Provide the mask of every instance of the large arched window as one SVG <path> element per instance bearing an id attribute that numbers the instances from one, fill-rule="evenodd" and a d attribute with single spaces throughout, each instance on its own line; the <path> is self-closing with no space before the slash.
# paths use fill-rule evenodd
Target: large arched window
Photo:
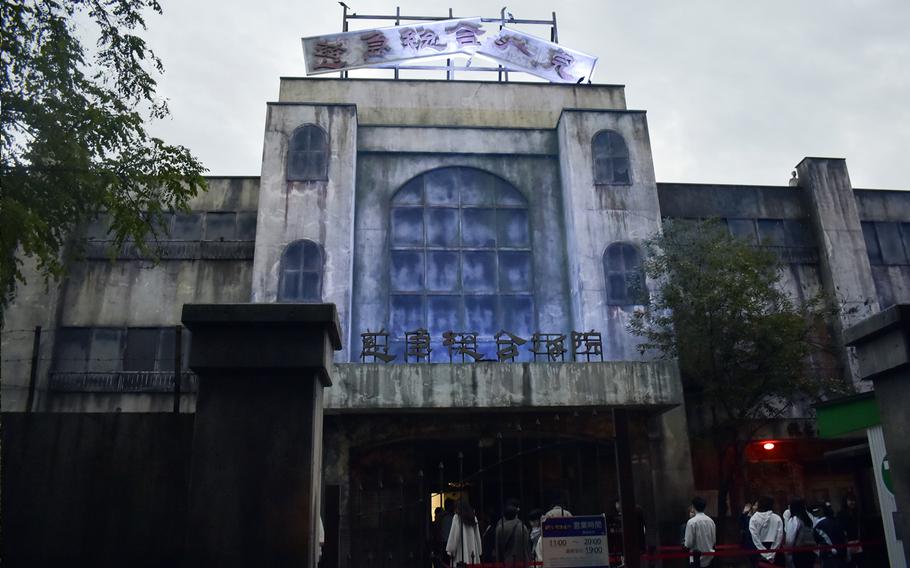
<path id="1" fill-rule="evenodd" d="M 298 240 L 291 243 L 285 248 L 280 261 L 280 269 L 278 295 L 278 302 L 321 302 L 321 292 L 323 269 L 323 260 L 321 248 L 311 240 Z"/>
<path id="2" fill-rule="evenodd" d="M 327 137 L 325 132 L 318 126 L 307 124 L 296 129 L 290 138 L 287 156 L 287 181 L 302 181 L 323 180 L 327 179 L 328 151 Z"/>
<path id="3" fill-rule="evenodd" d="M 484 358 L 495 358 L 494 335 L 502 329 L 528 339 L 533 327 L 533 296 L 531 242 L 527 201 L 512 185 L 494 175 L 472 168 L 448 167 L 431 171 L 414 178 L 397 191 L 392 200 L 390 216 L 390 331 L 399 346 L 406 332 L 421 328 L 429 330 L 433 343 L 432 361 L 448 361 L 447 350 L 439 344 L 444 331 L 477 332 Z M 395 351 L 403 353 L 403 346 Z"/>
<path id="4" fill-rule="evenodd" d="M 620 134 L 611 130 L 602 130 L 595 135 L 592 142 L 592 149 L 594 168 L 594 184 L 608 184 L 619 185 L 631 183 L 629 152 L 626 143 Z"/>
<path id="5" fill-rule="evenodd" d="M 619 242 L 611 244 L 604 253 L 603 258 L 607 304 L 613 306 L 624 306 L 644 303 L 647 293 L 645 278 L 638 250 L 632 244 Z"/>

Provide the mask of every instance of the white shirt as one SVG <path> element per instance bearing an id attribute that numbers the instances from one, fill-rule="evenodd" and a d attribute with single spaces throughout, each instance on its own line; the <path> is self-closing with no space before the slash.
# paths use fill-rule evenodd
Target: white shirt
<path id="1" fill-rule="evenodd" d="M 473 526 L 463 524 L 458 514 L 454 514 L 450 531 L 447 542 L 446 549 L 447 554 L 453 558 L 455 565 L 459 562 L 464 562 L 469 564 L 480 563 L 481 559 L 482 545 L 482 541 L 480 532 L 476 522 Z"/>
<path id="2" fill-rule="evenodd" d="M 755 512 L 750 519 L 749 528 L 753 543 L 757 550 L 768 550 L 763 543 L 768 542 L 772 543 L 770 549 L 775 549 L 779 547 L 783 539 L 783 522 L 781 518 L 772 511 Z M 767 553 L 762 555 L 767 561 L 773 561 L 775 553 Z"/>
<path id="3" fill-rule="evenodd" d="M 693 517 L 688 520 L 685 529 L 684 546 L 690 550 L 696 550 L 702 552 L 714 552 L 714 548 L 716 541 L 716 529 L 714 521 L 702 512 L 697 512 Z M 702 568 L 709 566 L 713 560 L 713 556 L 703 556 L 700 560 L 700 564 Z"/>

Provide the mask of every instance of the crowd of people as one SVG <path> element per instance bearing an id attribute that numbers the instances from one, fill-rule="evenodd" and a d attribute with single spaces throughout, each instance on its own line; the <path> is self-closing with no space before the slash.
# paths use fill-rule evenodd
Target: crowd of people
<path id="1" fill-rule="evenodd" d="M 819 560 L 822 568 L 863 568 L 863 555 L 860 540 L 860 527 L 855 498 L 848 496 L 836 516 L 827 502 L 809 506 L 800 498 L 794 498 L 780 516 L 774 510 L 774 499 L 765 496 L 746 506 L 741 515 L 741 548 L 752 552 L 748 557 L 753 567 L 772 565 L 793 568 L 813 568 Z M 526 515 L 527 523 L 520 516 L 520 503 L 516 498 L 505 501 L 500 518 L 490 522 L 475 511 L 467 498 L 446 499 L 443 507 L 436 509 L 433 522 L 434 566 L 438 568 L 485 562 L 513 563 L 519 566 L 542 559 L 541 548 L 541 524 L 548 518 L 572 516 L 560 494 L 553 494 L 548 511 L 535 510 Z M 705 513 L 707 503 L 702 497 L 695 497 L 691 503 L 688 520 L 682 533 L 682 545 L 691 552 L 690 565 L 697 568 L 707 568 L 715 564 L 713 555 L 717 541 L 715 522 Z"/>
<path id="2" fill-rule="evenodd" d="M 573 516 L 571 512 L 563 506 L 564 499 L 555 495 L 548 511 L 534 510 L 527 515 L 528 524 L 519 515 L 521 510 L 519 501 L 513 498 L 505 501 L 500 518 L 488 523 L 472 508 L 467 498 L 445 500 L 444 507 L 436 509 L 433 522 L 434 548 L 434 564 L 436 568 L 486 562 L 499 562 L 521 566 L 542 558 L 540 546 L 541 523 L 548 518 Z"/>
<path id="3" fill-rule="evenodd" d="M 863 568 L 863 553 L 860 541 L 860 527 L 855 498 L 847 495 L 840 510 L 836 516 L 829 503 L 818 503 L 808 507 L 802 498 L 794 498 L 780 516 L 774 510 L 774 499 L 765 495 L 744 508 L 740 518 L 741 528 L 741 548 L 758 552 L 748 555 L 753 567 L 768 565 L 795 568 L 813 568 L 819 560 L 822 568 Z M 683 537 L 683 546 L 694 553 L 690 563 L 697 563 L 702 568 L 712 566 L 713 556 L 700 556 L 701 553 L 714 553 L 716 543 L 716 528 L 713 520 L 705 514 L 706 501 L 696 496 L 690 508 L 690 518 L 686 524 Z"/>

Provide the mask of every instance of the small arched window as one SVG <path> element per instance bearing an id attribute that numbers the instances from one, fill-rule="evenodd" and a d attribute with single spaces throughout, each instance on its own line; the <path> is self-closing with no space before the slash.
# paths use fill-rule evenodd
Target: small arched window
<path id="1" fill-rule="evenodd" d="M 630 164 L 628 148 L 621 134 L 611 130 L 602 130 L 595 135 L 592 144 L 592 149 L 594 168 L 594 184 L 610 184 L 619 185 L 631 183 Z"/>
<path id="2" fill-rule="evenodd" d="M 287 246 L 281 257 L 278 296 L 278 302 L 321 302 L 321 290 L 323 267 L 322 251 L 319 245 L 309 240 L 297 240 Z"/>
<path id="3" fill-rule="evenodd" d="M 647 293 L 644 273 L 639 252 L 633 245 L 626 243 L 615 243 L 606 248 L 603 258 L 607 304 L 614 306 L 624 306 L 644 303 Z"/>
<path id="4" fill-rule="evenodd" d="M 328 149 L 326 132 L 318 126 L 307 124 L 295 130 L 290 139 L 287 157 L 287 181 L 302 181 L 323 180 L 327 179 Z"/>

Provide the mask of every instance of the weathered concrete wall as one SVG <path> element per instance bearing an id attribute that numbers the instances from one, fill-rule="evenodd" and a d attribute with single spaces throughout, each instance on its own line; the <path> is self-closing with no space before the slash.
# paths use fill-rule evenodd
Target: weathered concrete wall
<path id="1" fill-rule="evenodd" d="M 641 251 L 641 242 L 661 229 L 661 218 L 646 119 L 644 112 L 573 111 L 563 113 L 558 128 L 563 205 L 565 220 L 571 294 L 572 327 L 578 330 L 602 330 L 604 337 L 604 356 L 611 360 L 635 360 L 641 357 L 637 348 L 639 341 L 626 330 L 634 307 L 607 305 L 603 255 L 608 246 L 617 242 L 631 243 Z M 592 143 L 595 134 L 606 129 L 616 131 L 624 138 L 629 150 L 631 183 L 626 185 L 595 185 Z M 648 289 L 653 289 L 655 282 L 647 282 Z"/>
<path id="2" fill-rule="evenodd" d="M 652 408 L 670 407 L 682 403 L 682 392 L 676 364 L 672 361 L 630 362 L 475 364 L 414 364 L 384 365 L 336 364 L 333 385 L 326 390 L 326 413 L 383 411 L 396 410 L 425 411 L 484 409 L 557 408 L 613 406 L 648 406 Z"/>
<path id="3" fill-rule="evenodd" d="M 337 103 L 357 105 L 358 119 L 362 125 L 440 125 L 494 127 L 554 128 L 564 108 L 626 109 L 624 87 L 615 85 L 566 85 L 539 83 L 458 81 L 310 78 L 281 78 L 279 97 L 280 102 Z"/>
<path id="4" fill-rule="evenodd" d="M 365 153 L 358 158 L 358 180 L 355 227 L 354 308 L 351 336 L 356 343 L 362 331 L 389 326 L 390 275 L 389 270 L 389 226 L 391 197 L 407 181 L 418 175 L 437 168 L 448 166 L 472 167 L 497 175 L 510 183 L 528 200 L 535 304 L 535 322 L 540 330 L 568 331 L 570 324 L 568 313 L 568 286 L 565 269 L 566 261 L 559 194 L 559 176 L 556 161 L 550 157 L 515 154 L 496 156 L 437 154 Z M 505 153 L 520 146 L 521 131 L 510 131 L 510 145 L 501 147 Z M 352 345 L 350 361 L 359 358 L 359 345 Z M 420 129 L 414 129 L 417 135 L 426 134 Z M 447 135 L 455 130 L 448 129 L 442 132 Z"/>
<path id="5" fill-rule="evenodd" d="M 349 343 L 353 252 L 354 193 L 357 138 L 357 114 L 353 105 L 271 104 L 268 108 L 265 132 L 252 292 L 252 302 L 273 302 L 277 300 L 281 254 L 288 244 L 299 239 L 309 239 L 320 245 L 323 251 L 322 301 L 337 305 L 342 328 L 344 349 L 336 354 L 336 360 L 346 360 Z M 316 124 L 327 133 L 329 151 L 327 180 L 299 182 L 287 181 L 286 160 L 289 140 L 295 129 L 305 124 Z"/>
<path id="6" fill-rule="evenodd" d="M 816 240 L 819 244 L 821 279 L 826 292 L 836 301 L 841 309 L 840 316 L 834 323 L 837 345 L 844 346 L 843 329 L 879 310 L 878 301 L 856 203 L 846 164 L 843 159 L 814 158 L 804 158 L 796 167 L 799 177 L 799 187 L 807 193 Z M 843 347 L 842 356 L 844 369 L 849 370 L 855 387 L 859 390 L 868 390 L 868 385 L 858 382 L 853 354 Z"/>
<path id="7" fill-rule="evenodd" d="M 904 248 L 910 241 L 910 191 L 891 191 L 856 189 L 854 191 L 859 217 L 862 222 L 903 223 Z M 910 264 L 895 265 L 873 264 L 871 268 L 879 302 L 882 309 L 895 304 L 910 303 Z M 899 249 L 903 244 L 896 242 L 890 245 Z M 910 258 L 910 250 L 906 250 L 906 255 Z"/>
<path id="8" fill-rule="evenodd" d="M 169 326 L 179 324 L 183 302 L 241 302 L 249 300 L 253 263 L 249 260 L 176 260 L 154 263 L 148 260 L 97 260 L 79 261 L 70 266 L 64 278 L 45 287 L 42 278 L 29 262 L 26 266 L 29 285 L 19 287 L 14 301 L 6 312 L 2 337 L 2 407 L 4 411 L 25 409 L 33 335 L 27 331 L 40 324 L 43 329 L 36 386 L 35 408 L 70 410 L 121 410 L 144 411 L 163 410 L 170 407 L 170 398 L 154 395 L 66 395 L 53 402 L 46 395 L 48 375 L 52 368 L 56 328 L 63 326 Z M 256 211 L 258 206 L 258 177 L 230 177 L 226 178 L 207 178 L 208 189 L 192 199 L 189 205 L 192 211 Z"/>
<path id="9" fill-rule="evenodd" d="M 185 512 L 192 438 L 193 416 L 158 414 L 40 414 L 3 413 L 2 454 L 3 539 L 0 554 L 8 566 L 32 566 L 87 565 L 96 566 L 178 566 L 184 540 L 183 519 Z"/>
<path id="10" fill-rule="evenodd" d="M 662 216 L 674 218 L 706 218 L 710 217 L 733 218 L 802 219 L 809 216 L 802 190 L 790 187 L 679 183 L 657 183 Z"/>

